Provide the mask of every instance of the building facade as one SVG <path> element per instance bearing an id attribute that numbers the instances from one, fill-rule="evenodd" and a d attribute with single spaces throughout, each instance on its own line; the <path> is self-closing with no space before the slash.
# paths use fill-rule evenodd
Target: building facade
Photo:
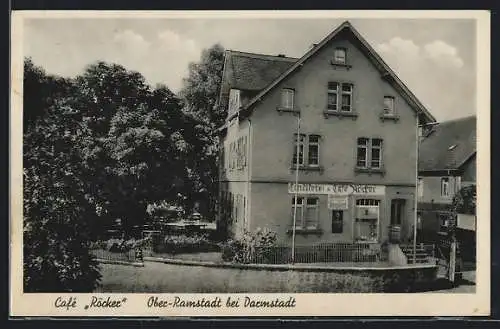
<path id="1" fill-rule="evenodd" d="M 277 233 L 279 241 L 289 244 L 294 236 L 296 244 L 313 244 L 323 242 L 352 242 L 359 241 L 381 243 L 388 240 L 391 231 L 398 232 L 398 240 L 410 240 L 413 236 L 416 208 L 418 124 L 436 121 L 431 115 L 352 26 L 346 21 L 299 59 L 282 55 L 272 56 L 231 51 L 226 51 L 219 106 L 228 106 L 228 116 L 225 125 L 219 129 L 221 136 L 220 170 L 219 174 L 220 194 L 219 224 L 227 227 L 235 237 L 241 236 L 245 230 L 254 231 L 258 228 L 267 228 Z"/>
<path id="2" fill-rule="evenodd" d="M 473 116 L 447 121 L 432 125 L 423 130 L 419 151 L 418 209 L 419 221 L 419 239 L 432 242 L 436 239 L 435 235 L 445 235 L 450 225 L 455 225 L 450 218 L 449 208 L 456 193 L 464 187 L 476 184 L 476 117 Z M 471 218 L 461 216 L 468 221 Z M 472 226 L 468 222 L 467 227 Z"/>

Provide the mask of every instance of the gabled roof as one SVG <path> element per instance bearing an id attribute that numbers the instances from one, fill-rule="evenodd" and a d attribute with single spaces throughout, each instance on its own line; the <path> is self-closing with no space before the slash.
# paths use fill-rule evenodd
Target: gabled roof
<path id="1" fill-rule="evenodd" d="M 347 20 L 339 26 L 331 33 L 281 74 L 263 89 L 245 105 L 241 108 L 240 112 L 244 112 L 249 113 L 255 105 L 259 101 L 282 81 L 302 66 L 310 58 L 342 32 L 346 32 L 365 54 L 368 58 L 377 68 L 383 77 L 397 88 L 401 94 L 414 110 L 418 112 L 422 123 L 437 121 L 432 115 L 418 99 L 411 92 L 374 50 L 354 28 Z"/>
<path id="2" fill-rule="evenodd" d="M 476 153 L 476 116 L 471 116 L 458 119 L 442 122 L 432 126 L 432 130 L 423 139 L 420 144 L 419 151 L 419 172 L 434 171 L 457 170 Z"/>

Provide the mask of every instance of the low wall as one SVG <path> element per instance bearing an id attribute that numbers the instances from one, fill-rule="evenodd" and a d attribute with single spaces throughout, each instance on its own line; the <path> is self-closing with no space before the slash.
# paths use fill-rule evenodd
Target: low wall
<path id="1" fill-rule="evenodd" d="M 165 272 L 179 272 L 182 278 L 184 287 L 189 287 L 187 291 L 172 291 L 170 288 L 163 292 L 229 292 L 252 293 L 281 292 L 312 293 L 316 292 L 329 293 L 379 293 L 383 292 L 390 293 L 406 292 L 426 290 L 437 278 L 437 266 L 431 265 L 388 267 L 338 267 L 315 265 L 269 265 L 218 263 L 189 261 L 144 257 L 145 265 L 144 270 L 151 266 L 160 270 L 159 263 L 163 263 L 165 267 Z M 191 276 L 195 276 L 199 272 L 203 273 L 201 278 L 191 280 Z M 174 284 L 173 280 L 174 276 L 169 276 L 171 281 L 164 284 Z M 198 287 L 194 288 L 188 283 L 192 281 Z M 203 288 L 205 285 L 211 288 Z"/>

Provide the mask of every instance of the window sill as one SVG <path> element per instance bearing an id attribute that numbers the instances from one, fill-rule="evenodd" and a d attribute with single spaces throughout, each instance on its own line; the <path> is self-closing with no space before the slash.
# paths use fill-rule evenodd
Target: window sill
<path id="1" fill-rule="evenodd" d="M 376 174 L 385 175 L 385 169 L 381 168 L 377 169 L 373 168 L 365 168 L 357 167 L 354 169 L 355 173 L 366 173 L 371 175 L 372 174 Z"/>
<path id="2" fill-rule="evenodd" d="M 280 113 L 295 113 L 300 114 L 300 110 L 293 108 L 287 108 L 281 107 L 277 107 L 276 110 Z"/>
<path id="3" fill-rule="evenodd" d="M 338 62 L 334 61 L 336 60 L 331 60 L 330 64 L 335 67 L 346 68 L 348 70 L 352 68 L 352 65 L 344 63 Z"/>
<path id="4" fill-rule="evenodd" d="M 300 165 L 297 167 L 296 165 L 292 165 L 290 168 L 291 170 L 295 170 L 310 171 L 314 171 L 323 172 L 324 169 L 323 166 L 314 166 Z"/>
<path id="5" fill-rule="evenodd" d="M 346 112 L 348 111 L 341 111 L 327 110 L 323 112 L 325 118 L 327 119 L 331 116 L 335 116 L 341 118 L 345 117 L 349 117 L 353 119 L 353 120 L 357 119 L 358 115 L 358 113 L 354 111 Z"/>
<path id="6" fill-rule="evenodd" d="M 321 235 L 323 234 L 323 230 L 318 228 L 313 229 L 311 228 L 296 228 L 295 230 L 295 234 L 302 235 Z M 293 229 L 291 228 L 287 230 L 288 235 L 289 234 L 293 234 Z"/>
<path id="7" fill-rule="evenodd" d="M 382 114 L 381 116 L 380 114 L 380 119 L 382 122 L 387 121 L 392 121 L 396 122 L 400 120 L 400 117 L 396 115 L 386 115 Z"/>

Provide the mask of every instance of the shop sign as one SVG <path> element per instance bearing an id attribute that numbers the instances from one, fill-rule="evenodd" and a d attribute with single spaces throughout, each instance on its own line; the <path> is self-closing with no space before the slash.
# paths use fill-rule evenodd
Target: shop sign
<path id="1" fill-rule="evenodd" d="M 311 183 L 302 184 L 288 183 L 288 192 L 291 194 L 297 193 L 300 194 L 317 194 L 340 195 L 359 195 L 366 196 L 385 195 L 385 186 L 381 185 L 357 184 L 336 183 L 328 184 L 309 184 Z"/>
<path id="2" fill-rule="evenodd" d="M 328 197 L 328 209 L 335 210 L 347 210 L 348 208 L 348 196 L 338 196 L 333 194 L 329 194 Z"/>

